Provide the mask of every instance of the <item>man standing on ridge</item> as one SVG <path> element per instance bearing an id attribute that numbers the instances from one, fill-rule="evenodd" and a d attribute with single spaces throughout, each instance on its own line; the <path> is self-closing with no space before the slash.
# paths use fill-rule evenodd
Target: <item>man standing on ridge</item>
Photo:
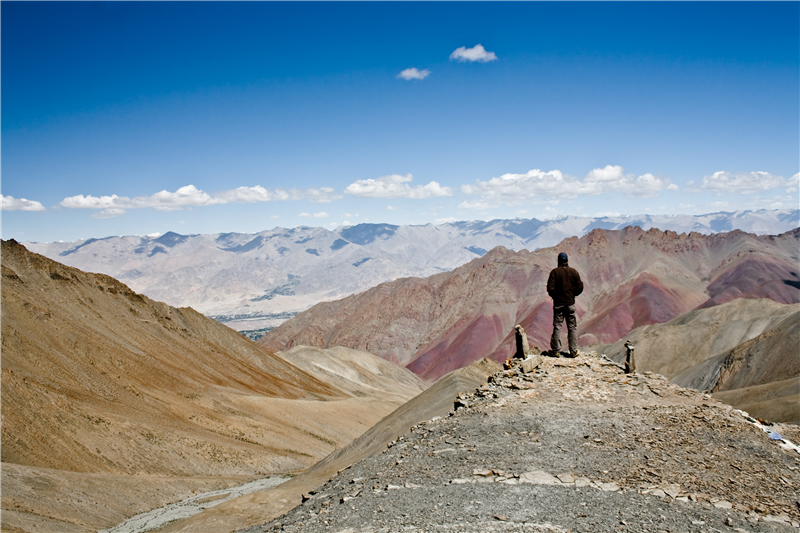
<path id="1" fill-rule="evenodd" d="M 560 334 L 563 321 L 566 319 L 568 332 L 569 356 L 574 358 L 579 354 L 577 346 L 577 321 L 575 313 L 575 297 L 581 294 L 583 290 L 583 285 L 579 273 L 568 265 L 568 255 L 562 251 L 558 256 L 558 266 L 550 272 L 547 284 L 548 295 L 553 299 L 553 331 L 551 339 L 551 355 L 558 356 L 561 348 Z"/>

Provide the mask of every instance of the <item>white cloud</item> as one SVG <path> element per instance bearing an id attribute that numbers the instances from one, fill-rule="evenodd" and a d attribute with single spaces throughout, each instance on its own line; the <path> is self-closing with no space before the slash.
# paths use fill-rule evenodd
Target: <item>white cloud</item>
<path id="1" fill-rule="evenodd" d="M 150 207 L 162 211 L 170 211 L 179 210 L 184 207 L 203 206 L 226 202 L 221 199 L 216 199 L 203 191 L 198 189 L 193 185 L 187 185 L 174 192 L 163 190 L 148 197 L 137 197 L 133 199 L 134 207 Z"/>
<path id="2" fill-rule="evenodd" d="M 111 218 L 122 215 L 127 212 L 123 209 L 117 208 L 107 208 L 90 216 L 93 218 L 100 219 Z"/>
<path id="3" fill-rule="evenodd" d="M 408 183 L 414 179 L 410 173 L 405 176 L 394 174 L 375 179 L 357 180 L 349 185 L 344 192 L 357 197 L 366 198 L 399 198 L 422 199 L 444 196 L 452 196 L 453 192 L 452 188 L 440 186 L 438 182 L 432 181 L 423 186 L 411 187 Z"/>
<path id="4" fill-rule="evenodd" d="M 260 186 L 252 187 L 240 187 L 220 193 L 216 196 L 227 203 L 250 203 L 263 202 L 275 200 L 286 199 L 285 197 L 281 197 L 280 193 L 270 191 Z"/>
<path id="5" fill-rule="evenodd" d="M 481 44 L 478 44 L 472 48 L 460 47 L 450 54 L 450 59 L 465 62 L 476 62 L 474 61 L 487 62 L 498 59 L 494 52 L 487 52 Z"/>
<path id="6" fill-rule="evenodd" d="M 65 198 L 60 204 L 64 207 L 71 208 L 100 209 L 115 209 L 122 210 L 127 209 L 151 207 L 158 210 L 168 211 L 181 209 L 186 206 L 201 206 L 227 202 L 223 199 L 215 199 L 203 191 L 198 189 L 193 185 L 187 185 L 174 192 L 163 190 L 150 196 L 142 196 L 131 198 L 114 195 L 100 197 L 79 195 Z"/>
<path id="7" fill-rule="evenodd" d="M 335 200 L 342 198 L 340 195 L 336 195 L 334 189 L 329 187 L 322 187 L 317 189 L 313 188 L 302 191 L 296 191 L 302 194 L 300 199 L 303 198 L 315 203 L 329 203 Z"/>
<path id="8" fill-rule="evenodd" d="M 787 180 L 781 176 L 773 176 L 767 172 L 761 171 L 733 174 L 729 172 L 719 171 L 704 177 L 699 187 L 695 186 L 693 181 L 687 182 L 686 192 L 693 192 L 708 191 L 720 194 L 727 193 L 749 194 L 772 189 L 783 186 L 792 187 L 792 179 Z"/>
<path id="9" fill-rule="evenodd" d="M 306 212 L 304 212 L 297 215 L 301 217 L 323 218 L 326 218 L 330 215 L 326 212 L 320 212 L 311 214 Z"/>
<path id="10" fill-rule="evenodd" d="M 786 193 L 797 193 L 800 188 L 800 173 L 797 173 L 791 177 L 787 182 L 788 188 L 786 189 Z"/>
<path id="11" fill-rule="evenodd" d="M 477 180 L 474 185 L 462 185 L 462 192 L 468 195 L 479 196 L 477 200 L 468 200 L 460 204 L 459 208 L 480 209 L 496 207 L 500 205 L 515 205 L 527 202 L 552 202 L 560 199 L 596 195 L 612 192 L 621 192 L 633 197 L 653 197 L 663 190 L 677 190 L 676 186 L 667 179 L 658 178 L 649 173 L 638 176 L 631 174 L 624 174 L 622 167 L 609 165 L 603 168 L 592 169 L 583 180 L 564 174 L 558 170 L 545 172 L 535 168 L 524 174 L 507 174 L 484 181 Z"/>
<path id="12" fill-rule="evenodd" d="M 594 169 L 587 174 L 586 180 L 587 182 L 602 183 L 608 183 L 620 180 L 624 177 L 622 166 L 617 166 L 608 165 L 600 170 L 600 168 Z"/>
<path id="13" fill-rule="evenodd" d="M 421 71 L 414 67 L 415 68 L 408 68 L 403 70 L 397 77 L 398 78 L 406 80 L 411 80 L 415 79 L 420 80 L 425 79 L 431 72 L 427 69 L 421 70 Z"/>
<path id="14" fill-rule="evenodd" d="M 125 207 L 130 207 L 131 199 L 124 197 L 120 197 L 116 195 L 97 197 L 91 196 L 75 195 L 77 196 L 67 197 L 59 203 L 64 207 L 71 208 L 77 208 L 100 209 L 109 208 L 115 205 L 125 204 Z"/>
<path id="15" fill-rule="evenodd" d="M 400 208 L 391 205 L 387 205 L 387 208 L 385 208 L 389 211 L 395 211 L 399 209 Z"/>
<path id="16" fill-rule="evenodd" d="M 44 211 L 45 207 L 40 202 L 21 198 L 17 199 L 12 196 L 0 195 L 0 208 L 5 211 Z"/>
<path id="17" fill-rule="evenodd" d="M 78 195 L 65 198 L 59 205 L 75 209 L 103 209 L 93 218 L 107 218 L 123 214 L 127 209 L 148 208 L 163 211 L 181 210 L 185 207 L 194 207 L 232 203 L 249 203 L 306 199 L 315 203 L 327 203 L 340 198 L 332 188 L 324 187 L 301 190 L 295 189 L 281 189 L 269 190 L 260 186 L 236 188 L 211 195 L 190 184 L 172 192 L 164 190 L 149 196 L 140 196 L 132 198 L 115 195 L 106 196 Z"/>

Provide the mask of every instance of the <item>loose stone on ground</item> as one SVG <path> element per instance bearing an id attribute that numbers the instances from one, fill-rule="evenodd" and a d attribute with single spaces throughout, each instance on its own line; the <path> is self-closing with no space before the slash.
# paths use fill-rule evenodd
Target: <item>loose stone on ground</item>
<path id="1" fill-rule="evenodd" d="M 614 364 L 590 353 L 574 359 L 544 358 L 531 373 L 513 364 L 473 392 L 457 397 L 451 416 L 418 425 L 380 454 L 361 461 L 315 491 L 306 502 L 273 522 L 243 530 L 248 532 L 281 531 L 301 532 L 500 531 L 641 532 L 792 531 L 800 527 L 800 454 L 773 441 L 738 412 L 697 391 L 681 389 L 657 374 L 626 374 Z"/>

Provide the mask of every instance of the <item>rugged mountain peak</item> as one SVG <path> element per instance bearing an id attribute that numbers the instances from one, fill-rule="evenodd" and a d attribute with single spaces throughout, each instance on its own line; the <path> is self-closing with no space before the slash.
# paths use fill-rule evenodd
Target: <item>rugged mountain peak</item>
<path id="1" fill-rule="evenodd" d="M 740 229 L 756 234 L 778 234 L 798 227 L 800 210 L 783 210 L 709 214 L 694 216 L 669 216 L 647 215 L 591 218 L 570 216 L 549 220 L 526 219 L 457 222 L 448 224 L 416 226 L 397 226 L 386 224 L 361 224 L 332 231 L 321 227 L 275 228 L 257 233 L 230 233 L 206 235 L 182 235 L 172 232 L 159 236 L 128 236 L 86 240 L 69 243 L 28 243 L 29 249 L 86 271 L 102 272 L 120 279 L 137 291 L 175 306 L 190 306 L 239 330 L 250 330 L 277 325 L 295 312 L 305 310 L 315 303 L 339 298 L 366 290 L 383 282 L 410 276 L 423 277 L 451 270 L 482 256 L 498 245 L 516 251 L 551 247 L 563 241 L 563 246 L 574 247 L 577 240 L 567 237 L 584 235 L 598 229 L 623 231 L 637 237 L 651 228 L 673 231 L 665 235 L 685 240 L 722 231 Z"/>
<path id="2" fill-rule="evenodd" d="M 534 344 L 548 349 L 552 318 L 552 304 L 544 289 L 549 271 L 556 266 L 556 253 L 566 251 L 585 282 L 585 291 L 577 300 L 580 345 L 615 342 L 636 327 L 668 321 L 692 309 L 718 305 L 736 298 L 768 298 L 781 303 L 800 303 L 798 232 L 793 231 L 775 238 L 740 232 L 715 235 L 690 234 L 632 227 L 619 230 L 595 229 L 581 237 L 570 237 L 556 246 L 531 252 L 497 248 L 452 271 L 425 278 L 402 278 L 338 301 L 320 303 L 266 334 L 259 342 L 270 349 L 283 350 L 297 344 L 328 346 L 340 345 L 366 350 L 403 365 L 430 380 L 485 356 L 504 361 L 514 351 L 513 327 L 522 324 Z"/>

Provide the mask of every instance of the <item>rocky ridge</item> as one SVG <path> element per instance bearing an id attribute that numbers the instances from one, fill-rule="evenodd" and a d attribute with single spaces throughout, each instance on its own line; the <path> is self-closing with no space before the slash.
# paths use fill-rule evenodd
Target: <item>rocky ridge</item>
<path id="1" fill-rule="evenodd" d="M 626 356 L 625 342 L 629 340 L 635 345 L 636 368 L 663 374 L 676 384 L 715 394 L 716 398 L 764 419 L 800 423 L 800 316 L 800 304 L 781 304 L 768 299 L 739 299 L 709 308 L 696 309 L 665 323 L 641 327 L 629 333 L 621 340 L 611 345 L 601 345 L 596 348 L 618 362 L 623 362 Z"/>
<path id="2" fill-rule="evenodd" d="M 576 359 L 545 358 L 534 372 L 524 373 L 516 366 L 493 375 L 488 383 L 456 399 L 457 411 L 419 425 L 389 444 L 383 453 L 364 459 L 309 494 L 304 504 L 267 524 L 244 529 L 246 533 L 287 532 L 387 533 L 411 531 L 455 531 L 462 532 L 511 531 L 559 532 L 574 531 L 704 532 L 721 531 L 790 531 L 800 527 L 800 448 L 791 444 L 800 438 L 800 427 L 775 424 L 766 434 L 754 420 L 700 392 L 675 386 L 662 376 L 651 373 L 626 375 L 616 364 L 591 352 Z"/>

